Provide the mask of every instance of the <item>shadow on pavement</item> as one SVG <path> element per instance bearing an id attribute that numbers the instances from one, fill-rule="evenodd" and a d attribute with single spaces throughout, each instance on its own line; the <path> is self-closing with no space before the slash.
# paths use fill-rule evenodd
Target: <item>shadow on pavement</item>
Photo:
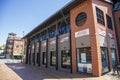
<path id="1" fill-rule="evenodd" d="M 35 66 L 21 63 L 7 63 L 6 65 L 12 69 L 22 78 L 24 79 L 22 80 L 67 80 L 65 79 L 70 80 L 97 80 L 95 79 L 100 80 L 104 80 L 108 79 L 109 80 L 114 80 L 111 78 L 115 78 L 110 76 L 112 75 L 108 75 L 103 77 L 92 77 L 87 75 L 79 74 L 72 74 L 68 72 L 56 70 L 54 69 L 47 68 Z M 116 80 L 120 80 L 120 79 L 114 79 Z"/>

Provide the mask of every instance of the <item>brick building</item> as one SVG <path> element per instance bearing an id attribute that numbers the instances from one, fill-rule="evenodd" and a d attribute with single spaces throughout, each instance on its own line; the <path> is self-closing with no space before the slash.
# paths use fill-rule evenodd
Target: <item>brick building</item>
<path id="1" fill-rule="evenodd" d="M 22 50 L 24 49 L 24 43 L 23 38 L 22 40 L 19 36 L 18 38 L 15 33 L 9 33 L 8 36 L 6 43 L 6 58 L 15 58 L 16 59 L 21 57 Z"/>
<path id="2" fill-rule="evenodd" d="M 96 76 L 100 76 L 105 73 L 110 71 L 114 68 L 113 67 L 119 64 L 118 53 L 115 34 L 115 33 L 112 10 L 112 2 L 108 0 L 73 0 L 45 21 L 30 32 L 24 37 L 25 39 L 26 59 L 26 63 L 53 69 L 54 70 L 64 70 L 73 73 L 86 74 Z"/>
<path id="3" fill-rule="evenodd" d="M 114 17 L 115 21 L 116 33 L 117 35 L 116 36 L 118 41 L 117 42 L 118 46 L 119 58 L 119 62 L 120 60 L 120 27 L 119 29 L 120 25 L 120 1 L 118 0 L 119 1 L 115 1 L 114 4 Z"/>

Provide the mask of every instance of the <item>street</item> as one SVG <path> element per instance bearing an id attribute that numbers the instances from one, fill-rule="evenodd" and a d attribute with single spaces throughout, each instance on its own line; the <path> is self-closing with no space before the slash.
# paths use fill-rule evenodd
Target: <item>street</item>
<path id="1" fill-rule="evenodd" d="M 9 59 L 0 59 L 0 63 L 20 63 L 21 61 L 21 60 Z"/>

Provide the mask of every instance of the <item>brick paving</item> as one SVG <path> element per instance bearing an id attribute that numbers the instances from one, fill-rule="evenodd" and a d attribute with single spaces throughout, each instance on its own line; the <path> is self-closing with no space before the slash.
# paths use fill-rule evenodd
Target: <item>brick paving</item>
<path id="1" fill-rule="evenodd" d="M 11 63 L 7 64 L 7 66 L 14 70 L 23 80 L 120 80 L 120 76 L 119 76 L 116 74 L 111 73 L 111 72 L 104 75 L 100 77 L 92 77 L 88 76 L 90 77 L 87 76 L 87 77 L 83 75 L 77 74 L 73 74 L 63 71 L 58 71 L 48 68 L 39 67 L 31 65 L 24 64 L 20 63 Z"/>
<path id="2" fill-rule="evenodd" d="M 14 71 L 7 67 L 4 63 L 0 63 L 0 80 L 24 80 L 18 76 Z"/>

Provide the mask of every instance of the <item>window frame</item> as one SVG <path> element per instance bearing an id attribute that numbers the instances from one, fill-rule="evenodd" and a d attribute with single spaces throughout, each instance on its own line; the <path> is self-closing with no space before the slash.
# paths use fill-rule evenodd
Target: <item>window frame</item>
<path id="1" fill-rule="evenodd" d="M 104 12 L 102 10 L 97 7 L 96 6 L 96 11 L 97 21 L 98 23 L 105 26 L 105 25 Z"/>
<path id="2" fill-rule="evenodd" d="M 107 26 L 109 29 L 113 30 L 112 20 L 110 16 L 106 14 Z"/>

